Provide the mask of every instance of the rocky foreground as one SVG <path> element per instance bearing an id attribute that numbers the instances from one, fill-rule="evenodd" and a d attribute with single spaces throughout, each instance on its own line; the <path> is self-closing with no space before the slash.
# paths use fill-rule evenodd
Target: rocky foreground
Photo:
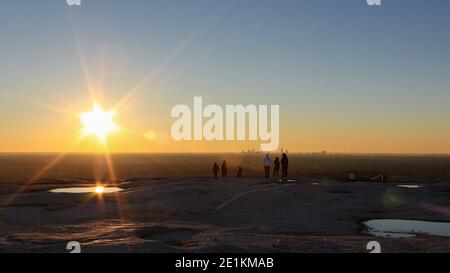
<path id="1" fill-rule="evenodd" d="M 93 186 L 92 182 L 80 180 L 43 180 L 26 187 L 22 184 L 0 183 L 0 252 L 68 252 L 65 247 L 69 241 L 79 241 L 83 252 L 337 252 L 366 252 L 367 242 L 375 240 L 380 242 L 383 252 L 450 252 L 450 237 L 421 235 L 405 238 L 394 238 L 378 237 L 367 234 L 363 222 L 368 219 L 409 219 L 443 221 L 450 221 L 450 182 L 429 183 L 420 188 L 401 188 L 392 183 L 358 182 L 347 182 L 304 178 L 281 182 L 275 179 L 223 179 L 192 178 L 188 179 L 133 179 L 116 184 L 124 191 L 108 194 L 86 193 L 80 194 L 50 193 L 51 188 Z"/>

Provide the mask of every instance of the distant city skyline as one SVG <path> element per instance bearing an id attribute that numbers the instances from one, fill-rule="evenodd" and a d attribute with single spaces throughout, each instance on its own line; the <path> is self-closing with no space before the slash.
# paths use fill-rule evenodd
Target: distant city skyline
<path id="1" fill-rule="evenodd" d="M 64 1 L 4 1 L 0 13 L 0 152 L 99 152 L 105 149 L 96 137 L 89 136 L 76 143 L 84 128 L 79 115 L 92 110 L 94 101 L 107 110 L 115 107 L 114 122 L 122 129 L 107 136 L 108 151 L 120 153 L 155 152 L 239 152 L 259 148 L 260 141 L 175 142 L 169 132 L 174 120 L 170 115 L 171 108 L 178 104 L 192 105 L 194 96 L 202 96 L 206 104 L 280 105 L 280 147 L 293 153 L 308 152 L 434 154 L 450 154 L 450 1 L 400 0 L 384 0 L 381 6 L 371 7 L 363 0 L 331 1 L 327 0 L 239 1 L 188 0 L 184 1 L 114 0 L 82 1 L 82 6 L 70 6 Z"/>

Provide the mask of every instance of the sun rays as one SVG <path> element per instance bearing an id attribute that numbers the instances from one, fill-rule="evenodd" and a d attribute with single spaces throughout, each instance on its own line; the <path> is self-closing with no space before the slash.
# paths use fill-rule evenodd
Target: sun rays
<path id="1" fill-rule="evenodd" d="M 156 132 L 147 129 L 144 133 L 115 123 L 114 117 L 126 107 L 129 100 L 153 79 L 156 74 L 180 51 L 192 40 L 192 36 L 182 41 L 166 56 L 139 80 L 127 90 L 123 94 L 114 104 L 107 105 L 103 99 L 105 95 L 104 84 L 104 65 L 102 60 L 100 67 L 99 80 L 94 82 L 85 53 L 83 49 L 76 24 L 72 20 L 74 39 L 86 87 L 87 95 L 92 109 L 83 109 L 76 107 L 70 107 L 63 105 L 54 106 L 37 100 L 26 97 L 19 97 L 12 93 L 5 94 L 28 103 L 59 114 L 64 114 L 71 118 L 77 118 L 80 123 L 81 130 L 77 137 L 74 135 L 75 140 L 62 152 L 58 154 L 26 181 L 20 189 L 9 199 L 5 201 L 2 205 L 6 205 L 12 202 L 16 198 L 27 191 L 35 182 L 40 180 L 70 153 L 76 151 L 78 146 L 90 136 L 94 136 L 99 140 L 96 144 L 106 164 L 106 171 L 102 177 L 97 177 L 93 172 L 92 176 L 97 186 L 95 189 L 97 199 L 101 205 L 103 203 L 102 184 L 110 184 L 115 186 L 119 184 L 119 179 L 115 171 L 113 160 L 107 138 L 112 137 L 112 133 L 119 134 L 126 134 L 152 141 L 156 139 Z M 125 205 L 125 197 L 117 193 L 113 193 L 117 206 L 119 217 L 122 221 L 125 221 L 125 213 L 124 209 Z M 151 94 L 146 94 L 158 97 L 158 95 L 153 88 Z M 81 206 L 85 205 L 91 199 L 89 198 Z"/>

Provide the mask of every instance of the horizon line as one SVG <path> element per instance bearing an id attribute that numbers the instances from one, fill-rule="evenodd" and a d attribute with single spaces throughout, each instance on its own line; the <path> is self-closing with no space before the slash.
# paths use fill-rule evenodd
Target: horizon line
<path id="1" fill-rule="evenodd" d="M 450 156 L 450 153 L 417 153 L 413 152 L 407 153 L 385 152 L 326 152 L 326 154 L 322 154 L 322 152 L 289 152 L 288 150 L 287 154 L 296 155 L 312 155 L 327 156 L 346 155 L 363 156 L 361 155 L 394 156 Z M 115 155 L 126 155 L 124 154 L 135 155 L 157 154 L 166 155 L 190 155 L 195 154 L 199 155 L 218 154 L 262 154 L 266 153 L 273 154 L 281 154 L 281 151 L 271 152 L 258 151 L 254 152 L 249 152 L 245 151 L 238 152 L 234 151 L 226 152 L 213 151 L 211 152 L 110 152 L 110 154 Z M 0 151 L 0 155 L 37 154 L 60 154 L 63 152 L 54 151 L 38 152 L 4 152 Z M 103 152 L 67 152 L 66 155 L 87 155 L 104 154 Z"/>

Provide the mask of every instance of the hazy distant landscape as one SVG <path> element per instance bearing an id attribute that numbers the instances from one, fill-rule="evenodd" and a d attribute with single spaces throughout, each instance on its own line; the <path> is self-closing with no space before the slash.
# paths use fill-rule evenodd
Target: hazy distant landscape
<path id="1" fill-rule="evenodd" d="M 357 172 L 359 179 L 365 180 L 382 173 L 388 175 L 392 181 L 450 181 L 450 156 L 406 155 L 330 155 L 290 154 L 290 176 L 295 177 L 346 179 L 349 172 Z M 112 159 L 118 179 L 126 179 L 138 177 L 160 178 L 209 177 L 213 176 L 211 170 L 214 162 L 220 163 L 226 159 L 228 163 L 230 176 L 235 176 L 237 166 L 243 166 L 243 177 L 261 177 L 263 173 L 262 162 L 264 154 L 231 153 L 229 154 L 113 154 Z M 60 179 L 93 178 L 94 173 L 99 177 L 104 177 L 106 170 L 104 155 L 84 154 L 69 154 L 64 157 L 40 178 Z M 33 154 L 0 154 L 0 182 L 21 182 L 29 179 L 57 156 L 57 154 Z"/>

